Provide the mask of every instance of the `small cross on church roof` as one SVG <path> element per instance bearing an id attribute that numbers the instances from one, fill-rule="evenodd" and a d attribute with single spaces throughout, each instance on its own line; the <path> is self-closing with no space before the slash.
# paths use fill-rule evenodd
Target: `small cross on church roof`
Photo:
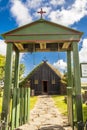
<path id="1" fill-rule="evenodd" d="M 47 13 L 41 9 L 43 8 L 40 9 L 42 10 L 36 13 L 40 13 L 41 14 L 41 18 L 42 20 L 42 15 L 45 13 Z"/>
<path id="2" fill-rule="evenodd" d="M 45 64 L 48 60 L 47 61 L 46 56 L 42 57 L 45 59 L 42 60 Z"/>

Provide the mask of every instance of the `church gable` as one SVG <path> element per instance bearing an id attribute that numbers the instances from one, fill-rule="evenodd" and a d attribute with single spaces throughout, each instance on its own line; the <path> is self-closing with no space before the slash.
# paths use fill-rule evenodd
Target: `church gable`
<path id="1" fill-rule="evenodd" d="M 45 62 L 44 62 L 39 65 L 31 72 L 33 74 L 30 76 L 32 79 L 33 76 L 37 78 L 37 77 L 42 76 L 43 80 L 47 80 L 48 78 L 48 76 L 54 77 L 52 76 L 59 78 L 60 80 L 62 76 L 60 72 L 51 65 Z M 39 75 L 40 72 L 42 75 Z M 52 75 L 51 76 L 51 74 L 52 74 Z"/>
<path id="2" fill-rule="evenodd" d="M 2 35 L 5 35 L 3 36 L 10 35 L 27 35 L 42 34 L 78 34 L 82 33 L 76 30 L 72 29 L 71 29 L 65 26 L 60 25 L 55 23 L 50 22 L 43 19 L 41 19 L 37 21 L 31 23 L 18 28 L 8 32 Z"/>

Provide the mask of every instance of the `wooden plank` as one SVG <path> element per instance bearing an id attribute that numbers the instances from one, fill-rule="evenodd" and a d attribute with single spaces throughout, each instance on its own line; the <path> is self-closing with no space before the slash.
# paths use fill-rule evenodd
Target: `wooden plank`
<path id="1" fill-rule="evenodd" d="M 72 45 L 73 45 L 73 57 L 74 71 L 74 78 L 75 92 L 75 104 L 76 112 L 77 122 L 81 122 L 82 121 L 83 123 L 83 119 L 82 106 L 81 92 L 81 88 L 80 73 L 79 59 L 78 48 L 78 44 L 74 42 Z M 82 127 L 78 125 L 77 128 L 79 130 L 83 130 L 83 128 L 80 128 Z"/>
<path id="2" fill-rule="evenodd" d="M 2 130 L 7 130 L 7 127 L 9 119 L 8 120 L 9 116 L 10 104 L 10 92 L 11 88 L 12 74 L 12 59 L 13 45 L 12 43 L 9 43 L 7 46 L 6 62 L 5 71 L 5 76 L 4 91 L 3 101 L 2 108 L 2 113 L 1 120 L 4 120 L 6 124 L 6 128 L 2 128 Z"/>
<path id="3" fill-rule="evenodd" d="M 25 101 L 25 89 L 24 91 L 25 88 L 23 86 L 23 124 L 25 124 L 25 119 L 24 121 L 25 117 L 25 103 L 24 105 Z"/>
<path id="4" fill-rule="evenodd" d="M 20 36 L 6 36 L 5 40 L 6 38 L 6 41 L 10 41 L 9 40 L 13 42 L 29 42 L 27 41 L 35 42 L 39 42 L 40 43 L 41 42 L 52 41 L 50 40 L 55 41 L 76 41 L 74 40 L 78 41 L 77 40 L 79 41 L 80 40 L 79 35 L 74 35 L 76 34 L 72 35 L 66 34 L 68 35 L 44 35 L 30 36 L 23 36 L 25 35 L 18 37 Z"/>
<path id="5" fill-rule="evenodd" d="M 15 44 L 18 49 L 18 50 L 23 51 L 24 49 L 23 45 L 20 43 L 15 43 Z"/>
<path id="6" fill-rule="evenodd" d="M 27 123 L 29 121 L 30 111 L 30 88 L 27 88 L 27 116 L 28 114 L 27 119 Z"/>
<path id="7" fill-rule="evenodd" d="M 19 127 L 19 122 L 20 110 L 20 88 L 17 88 L 16 91 L 17 95 L 16 104 L 16 128 Z"/>
<path id="8" fill-rule="evenodd" d="M 13 95 L 12 104 L 12 108 L 11 121 L 11 130 L 13 130 L 15 128 L 16 124 L 16 88 L 13 88 Z"/>
<path id="9" fill-rule="evenodd" d="M 24 123 L 26 123 L 27 119 L 27 88 L 24 88 Z"/>
<path id="10" fill-rule="evenodd" d="M 19 95 L 20 96 L 19 83 L 19 52 L 17 49 L 15 52 L 15 69 L 14 73 L 15 71 L 14 76 L 14 86 L 16 89 L 16 100 L 15 98 L 16 102 L 15 107 L 16 111 L 15 114 L 16 118 L 15 127 L 18 127 L 19 125 L 19 105 L 20 107 L 19 102 L 19 97 L 20 99 Z"/>
<path id="11" fill-rule="evenodd" d="M 73 112 L 72 107 L 73 109 L 72 104 L 72 71 L 71 58 L 71 51 L 67 51 L 67 73 L 68 71 L 67 76 L 68 80 L 67 93 L 67 100 L 68 114 L 68 120 L 70 125 L 72 126 L 73 124 Z"/>
<path id="12" fill-rule="evenodd" d="M 62 47 L 62 49 L 68 49 L 70 45 L 70 42 L 65 42 Z"/>
<path id="13" fill-rule="evenodd" d="M 20 91 L 20 125 L 22 125 L 23 117 L 23 109 L 22 110 L 21 105 L 23 107 L 23 90 L 21 86 Z"/>

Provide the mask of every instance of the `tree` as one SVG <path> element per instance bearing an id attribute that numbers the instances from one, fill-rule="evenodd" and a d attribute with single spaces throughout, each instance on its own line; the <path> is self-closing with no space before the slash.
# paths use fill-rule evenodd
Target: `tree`
<path id="1" fill-rule="evenodd" d="M 1 55 L 0 56 L 0 81 L 4 81 L 5 73 L 5 60 L 6 60 L 5 56 Z M 25 70 L 25 66 L 22 62 L 19 66 L 19 80 L 22 80 L 23 79 L 23 75 Z M 12 82 L 14 78 L 14 68 L 15 64 L 14 59 L 13 57 L 13 67 L 12 78 Z"/>
<path id="2" fill-rule="evenodd" d="M 5 59 L 6 61 L 5 56 L 1 55 L 0 55 L 0 80 L 4 80 L 5 68 Z"/>
<path id="3" fill-rule="evenodd" d="M 19 74 L 19 81 L 23 80 L 24 76 L 23 75 L 25 70 L 25 66 L 22 62 L 20 65 Z"/>

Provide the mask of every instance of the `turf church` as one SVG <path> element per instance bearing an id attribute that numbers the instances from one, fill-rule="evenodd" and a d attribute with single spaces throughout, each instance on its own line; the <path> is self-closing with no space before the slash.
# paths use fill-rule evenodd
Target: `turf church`
<path id="1" fill-rule="evenodd" d="M 28 81 L 30 84 L 31 91 L 31 95 L 35 95 L 48 94 L 62 94 L 66 92 L 64 91 L 66 91 L 64 86 L 61 81 L 62 75 L 59 71 L 52 66 L 52 65 L 45 61 L 42 62 L 36 67 L 31 71 L 25 80 L 25 84 L 27 84 Z"/>

